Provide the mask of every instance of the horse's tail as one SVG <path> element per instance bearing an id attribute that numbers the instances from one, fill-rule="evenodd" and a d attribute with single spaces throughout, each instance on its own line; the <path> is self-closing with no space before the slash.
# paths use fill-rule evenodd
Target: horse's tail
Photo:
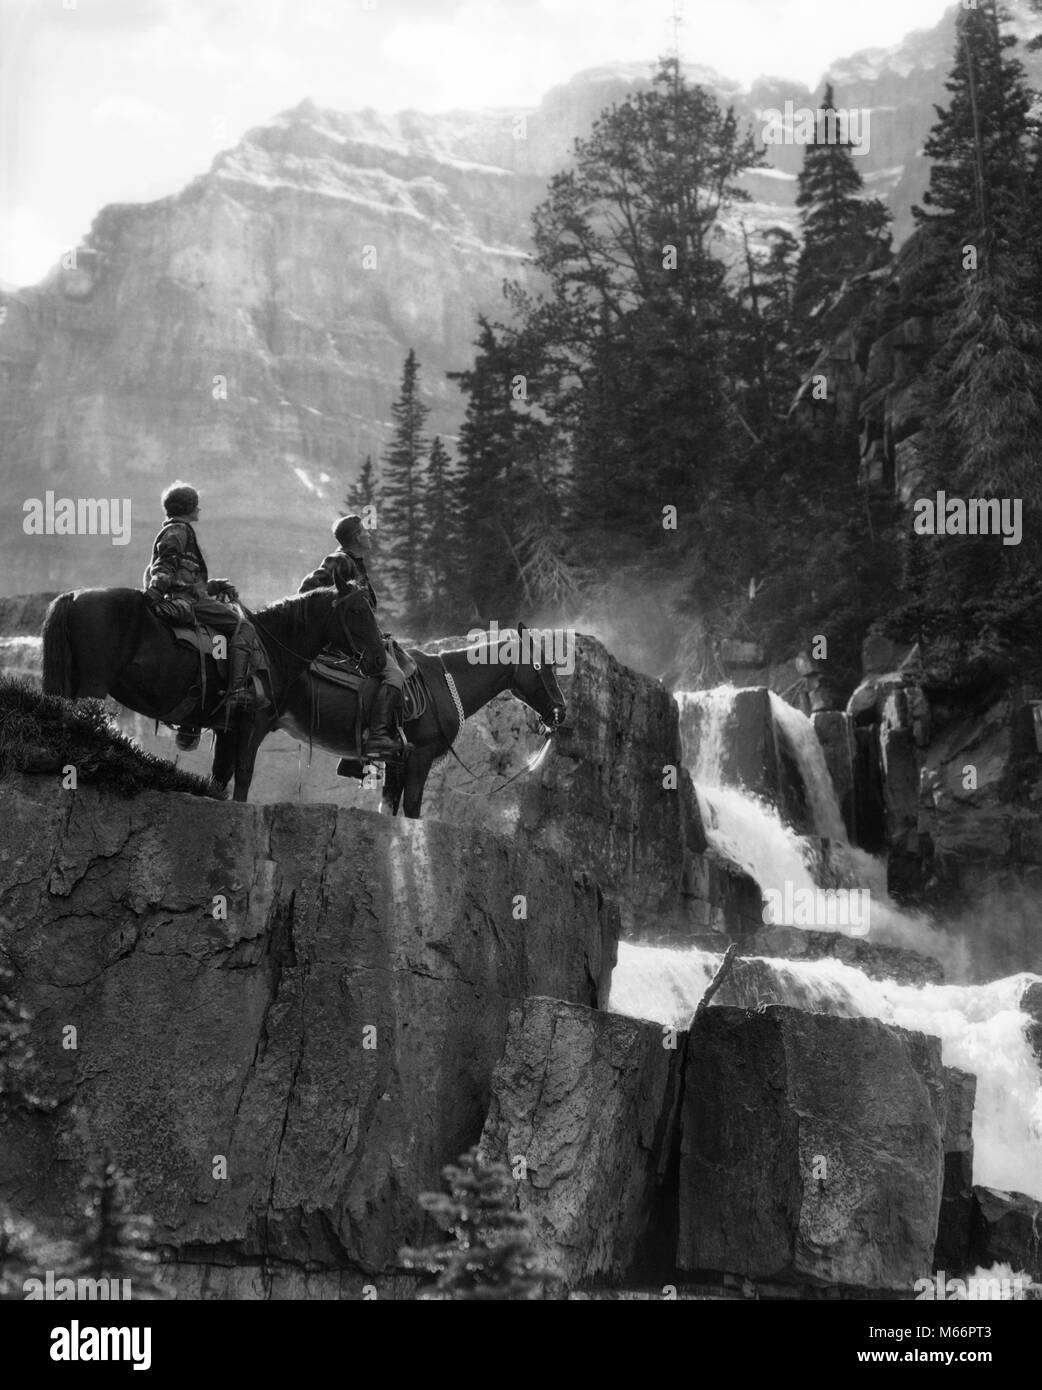
<path id="1" fill-rule="evenodd" d="M 66 591 L 53 600 L 47 610 L 42 627 L 43 663 L 42 681 L 44 693 L 73 697 L 76 692 L 76 679 L 75 666 L 69 632 L 69 616 L 75 593 L 71 591 Z"/>

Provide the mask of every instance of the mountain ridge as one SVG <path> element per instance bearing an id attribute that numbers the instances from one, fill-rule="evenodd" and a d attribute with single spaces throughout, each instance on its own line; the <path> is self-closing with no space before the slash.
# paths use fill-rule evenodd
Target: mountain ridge
<path id="1" fill-rule="evenodd" d="M 0 294 L 0 410 L 8 424 L 0 443 L 0 474 L 10 497 L 128 495 L 138 529 L 130 546 L 113 548 L 108 537 L 26 536 L 17 502 L 3 513 L 4 591 L 53 590 L 84 583 L 138 583 L 151 534 L 161 521 L 158 494 L 174 476 L 186 476 L 207 493 L 207 516 L 222 518 L 212 566 L 244 581 L 247 602 L 266 602 L 293 588 L 327 544 L 327 531 L 367 453 L 379 457 L 389 438 L 391 407 L 407 350 L 418 353 L 431 433 L 453 440 L 462 416 L 462 397 L 446 375 L 470 364 L 478 314 L 501 315 L 504 279 L 531 284 L 529 221 L 552 173 L 566 165 L 575 138 L 587 134 L 600 110 L 652 79 L 643 64 L 594 67 L 549 90 L 537 107 L 429 113 L 334 112 L 307 98 L 250 131 L 179 191 L 146 203 L 112 203 L 99 211 L 73 263 L 56 266 L 38 285 Z M 893 205 L 898 243 L 911 228 L 910 207 L 927 185 L 922 146 L 950 62 L 952 9 L 937 27 L 902 40 L 923 62 L 906 77 L 889 68 L 837 92 L 837 104 L 872 108 L 871 146 L 858 160 L 868 188 Z M 772 224 L 795 226 L 795 196 L 802 146 L 770 146 L 771 166 L 745 175 L 751 198 L 726 223 L 734 241 L 742 218 L 754 236 Z M 734 99 L 739 118 L 755 122 L 766 107 L 814 100 L 805 87 L 764 78 Z"/>

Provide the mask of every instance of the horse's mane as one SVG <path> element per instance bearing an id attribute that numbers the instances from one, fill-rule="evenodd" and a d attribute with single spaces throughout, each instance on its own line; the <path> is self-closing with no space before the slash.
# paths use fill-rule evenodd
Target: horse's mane
<path id="1" fill-rule="evenodd" d="M 306 629 L 311 614 L 312 600 L 318 596 L 334 589 L 334 585 L 330 585 L 287 596 L 258 610 L 243 609 L 251 619 L 257 620 L 286 618 L 290 620 L 299 619 L 294 625 Z"/>

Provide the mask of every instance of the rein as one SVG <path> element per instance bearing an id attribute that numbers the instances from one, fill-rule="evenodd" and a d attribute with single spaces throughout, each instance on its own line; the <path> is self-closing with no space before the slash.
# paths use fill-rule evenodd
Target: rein
<path id="1" fill-rule="evenodd" d="M 479 776 L 470 769 L 457 754 L 453 745 L 455 740 L 462 731 L 466 718 L 454 679 L 446 667 L 443 659 L 439 654 L 438 658 L 447 688 L 454 704 L 459 722 L 459 726 L 454 737 L 449 739 L 441 718 L 436 701 L 432 701 L 435 716 L 439 731 L 448 744 L 448 750 L 474 781 L 479 780 Z M 556 730 L 551 728 L 547 734 L 542 747 L 533 754 L 520 769 L 491 791 L 488 795 L 496 795 L 517 779 L 538 769 L 545 758 Z M 476 795 L 479 793 L 465 793 L 469 795 Z"/>

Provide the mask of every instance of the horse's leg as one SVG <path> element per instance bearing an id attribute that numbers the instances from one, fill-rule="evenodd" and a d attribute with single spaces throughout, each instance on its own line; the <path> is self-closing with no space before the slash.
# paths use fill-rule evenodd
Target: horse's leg
<path id="1" fill-rule="evenodd" d="M 403 788 L 403 774 L 400 766 L 393 764 L 388 764 L 385 770 L 381 801 L 383 811 L 393 816 L 397 815 L 401 803 Z"/>
<path id="2" fill-rule="evenodd" d="M 275 726 L 275 721 L 264 713 L 242 721 L 238 729 L 230 732 L 236 751 L 233 800 L 246 803 L 253 775 L 257 753 L 262 742 Z"/>
<path id="3" fill-rule="evenodd" d="M 423 794 L 427 778 L 438 750 L 432 747 L 415 748 L 407 757 L 404 776 L 404 812 L 406 817 L 415 819 L 420 817 Z"/>
<path id="4" fill-rule="evenodd" d="M 211 776 L 214 782 L 223 789 L 226 789 L 235 770 L 236 748 L 236 729 L 216 731 L 215 748 Z"/>

